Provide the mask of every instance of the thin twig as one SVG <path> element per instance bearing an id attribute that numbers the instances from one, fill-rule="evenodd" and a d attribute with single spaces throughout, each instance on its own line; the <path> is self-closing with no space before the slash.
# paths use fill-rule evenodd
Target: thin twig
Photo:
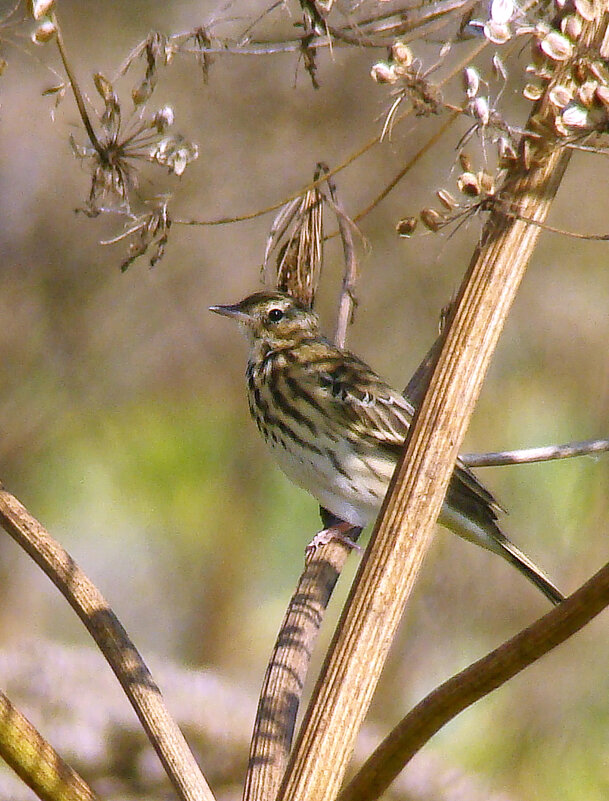
<path id="1" fill-rule="evenodd" d="M 336 208 L 338 227 L 342 241 L 345 266 L 341 288 L 334 339 L 335 345 L 340 348 L 345 348 L 348 327 L 352 319 L 353 312 L 356 301 L 354 294 L 358 271 L 357 255 L 354 244 L 352 225 L 348 218 L 338 197 L 336 186 L 332 178 L 328 176 L 327 181 L 332 200 Z"/>
<path id="2" fill-rule="evenodd" d="M 84 99 L 80 90 L 79 85 L 73 72 L 68 58 L 63 37 L 62 30 L 59 24 L 56 13 L 53 10 L 51 17 L 56 29 L 56 37 L 57 45 L 63 65 L 67 75 L 80 116 L 90 141 L 102 160 L 106 158 L 104 149 L 98 139 L 89 117 Z"/>
<path id="3" fill-rule="evenodd" d="M 37 730 L 19 711 L 4 694 L 0 692 L 0 755 L 10 767 L 33 791 L 42 801 L 98 801 L 98 797 L 76 771 L 66 762 L 59 755 Z"/>
<path id="4" fill-rule="evenodd" d="M 498 452 L 489 452 L 481 454 L 461 454 L 461 461 L 469 467 L 501 466 L 516 464 L 535 463 L 601 453 L 609 451 L 609 439 L 599 439 L 562 444 Z"/>
<path id="5" fill-rule="evenodd" d="M 82 621 L 109 663 L 129 699 L 179 796 L 184 801 L 214 801 L 214 797 L 199 769 L 179 729 L 167 711 L 161 694 L 142 658 L 104 597 L 68 554 L 14 496 L 0 486 L 0 524 L 30 556 L 58 588 Z"/>
<path id="6" fill-rule="evenodd" d="M 339 801 L 369 801 L 380 797 L 413 756 L 447 723 L 468 707 L 497 688 L 577 632 L 609 605 L 609 563 L 566 600 L 518 634 L 438 687 L 411 710 L 379 746 L 339 795 Z"/>

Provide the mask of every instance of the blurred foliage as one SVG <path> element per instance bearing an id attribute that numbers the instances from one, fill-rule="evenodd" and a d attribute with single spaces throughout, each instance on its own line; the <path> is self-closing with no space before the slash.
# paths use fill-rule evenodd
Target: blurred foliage
<path id="1" fill-rule="evenodd" d="M 8 31 L 0 37 L 1 54 L 8 61 L 2 82 L 0 228 L 0 450 L 3 481 L 68 549 L 103 591 L 143 653 L 210 667 L 255 691 L 286 602 L 302 564 L 303 549 L 319 525 L 315 502 L 288 484 L 268 458 L 247 415 L 243 378 L 245 348 L 232 328 L 206 312 L 209 304 L 236 301 L 257 286 L 270 218 L 208 228 L 173 227 L 165 258 L 151 271 L 142 259 L 120 274 L 125 244 L 102 247 L 98 240 L 116 235 L 114 224 L 73 214 L 88 192 L 89 178 L 72 155 L 68 139 L 79 123 L 72 99 L 41 98 L 41 91 L 58 80 L 40 62 L 59 64 L 49 49 L 28 54 Z M 173 105 L 182 130 L 199 145 L 199 158 L 180 179 L 175 211 L 185 218 L 207 219 L 253 211 L 285 198 L 308 183 L 318 159 L 337 165 L 380 131 L 389 96 L 368 77 L 376 51 L 339 49 L 319 54 L 316 91 L 294 53 L 260 58 L 217 56 L 206 84 L 195 60 L 180 56 L 162 75 L 155 97 Z M 609 276 L 606 245 L 544 234 L 499 347 L 469 435 L 468 450 L 497 450 L 609 435 Z M 607 619 L 603 618 L 453 723 L 429 747 L 517 799 L 593 801 L 607 797 L 606 721 L 609 716 Z M 399 218 L 430 201 L 436 188 L 450 183 L 456 137 L 450 136 L 424 158 L 386 200 L 359 224 L 371 247 L 363 254 L 357 309 L 348 344 L 397 386 L 403 386 L 433 339 L 440 310 L 457 286 L 481 227 L 476 219 L 454 234 L 401 240 L 393 229 Z M 371 712 L 383 732 L 431 687 L 546 611 L 544 600 L 505 564 L 441 531 L 430 555 Z M 484 478 L 511 512 L 505 528 L 566 592 L 573 590 L 608 559 L 609 458 L 486 470 Z M 65 1 L 59 5 L 66 41 L 86 90 L 93 95 L 92 72 L 113 73 L 128 51 L 156 26 L 169 33 L 195 26 L 219 12 L 213 3 L 78 3 Z M 0 627 L 6 649 L 27 634 L 81 642 L 85 636 L 55 592 L 11 542 L 0 544 Z M 335 178 L 350 214 L 366 206 L 425 140 L 427 127 L 405 122 L 384 142 Z M 552 215 L 552 224 L 574 230 L 606 232 L 605 162 L 577 155 Z M 327 247 L 319 304 L 323 321 L 331 331 L 341 270 L 340 248 L 335 239 Z M 350 581 L 344 575 L 323 630 L 320 655 Z"/>

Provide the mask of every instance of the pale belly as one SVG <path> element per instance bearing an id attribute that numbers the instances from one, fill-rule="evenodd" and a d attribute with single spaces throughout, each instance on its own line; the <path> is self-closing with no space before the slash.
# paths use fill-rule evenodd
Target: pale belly
<path id="1" fill-rule="evenodd" d="M 290 451 L 283 445 L 267 440 L 267 444 L 281 469 L 294 484 L 306 490 L 325 508 L 341 519 L 358 526 L 365 526 L 375 518 L 380 508 L 395 465 L 390 461 L 373 455 L 365 460 L 354 453 L 347 442 L 338 446 L 333 442 L 334 463 L 323 447 L 320 455 L 291 443 Z"/>

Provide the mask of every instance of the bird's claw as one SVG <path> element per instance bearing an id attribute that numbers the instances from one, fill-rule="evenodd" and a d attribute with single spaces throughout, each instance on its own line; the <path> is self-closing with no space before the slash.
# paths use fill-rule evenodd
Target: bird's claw
<path id="1" fill-rule="evenodd" d="M 313 557 L 318 548 L 329 543 L 334 540 L 341 543 L 350 550 L 362 551 L 361 547 L 351 539 L 348 535 L 355 527 L 346 522 L 341 522 L 320 531 L 305 548 L 305 561 L 308 563 Z"/>

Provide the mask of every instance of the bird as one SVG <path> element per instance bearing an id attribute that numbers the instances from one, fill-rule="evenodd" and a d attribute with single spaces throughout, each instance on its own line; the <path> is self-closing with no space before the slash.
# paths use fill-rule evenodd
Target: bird
<path id="1" fill-rule="evenodd" d="M 322 335 L 318 315 L 293 297 L 283 292 L 265 290 L 249 295 L 236 304 L 211 306 L 209 310 L 238 322 L 250 345 L 246 373 L 248 403 L 251 416 L 281 469 L 293 483 L 309 492 L 322 506 L 343 523 L 322 532 L 317 544 L 335 535 L 340 539 L 349 528 L 363 527 L 375 519 L 382 504 L 415 411 L 409 400 L 389 385 L 363 361 L 347 350 L 338 348 Z M 565 599 L 546 575 L 504 535 L 496 519 L 504 510 L 473 473 L 458 459 L 444 500 L 438 522 L 461 537 L 503 557 L 529 579 L 554 605 Z"/>

